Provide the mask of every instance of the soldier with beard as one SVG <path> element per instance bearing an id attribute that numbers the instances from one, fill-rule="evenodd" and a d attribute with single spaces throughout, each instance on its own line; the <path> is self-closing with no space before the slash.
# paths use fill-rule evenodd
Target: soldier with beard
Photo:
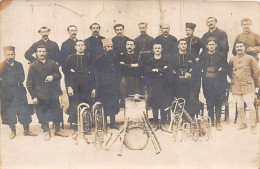
<path id="1" fill-rule="evenodd" d="M 38 136 L 29 130 L 29 125 L 32 121 L 30 112 L 28 108 L 28 103 L 26 94 L 26 90 L 23 84 L 25 78 L 24 71 L 23 67 L 21 63 L 15 60 L 15 47 L 11 46 L 5 46 L 4 49 L 5 60 L 0 64 L 0 71 L 1 93 L 1 110 L 2 124 L 10 125 L 11 133 L 9 137 L 11 139 L 15 138 L 16 134 L 16 128 L 15 126 L 17 122 L 17 116 L 19 122 L 23 125 L 24 131 L 24 136 Z"/>
<path id="2" fill-rule="evenodd" d="M 117 128 L 115 125 L 115 115 L 118 114 L 119 110 L 120 84 L 120 76 L 118 68 L 118 57 L 113 50 L 113 43 L 111 39 L 103 39 L 102 41 L 105 52 L 105 53 L 97 57 L 95 62 L 96 76 L 96 101 L 98 101 L 102 103 L 104 109 L 105 117 L 105 121 L 107 120 L 107 116 L 110 116 L 110 128 Z"/>
<path id="3" fill-rule="evenodd" d="M 86 44 L 86 51 L 89 52 L 91 57 L 92 61 L 95 61 L 96 57 L 102 54 L 103 54 L 104 50 L 103 48 L 102 39 L 104 39 L 104 37 L 99 34 L 101 28 L 99 24 L 97 23 L 93 23 L 90 27 L 91 33 L 92 31 L 92 36 L 84 40 L 85 46 Z"/>

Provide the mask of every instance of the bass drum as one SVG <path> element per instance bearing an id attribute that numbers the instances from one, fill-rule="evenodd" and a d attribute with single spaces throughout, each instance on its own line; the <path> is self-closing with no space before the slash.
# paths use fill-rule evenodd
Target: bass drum
<path id="1" fill-rule="evenodd" d="M 126 146 L 127 147 L 132 150 L 140 150 L 144 149 L 148 142 L 148 136 L 145 130 L 141 127 L 133 127 L 129 129 L 128 129 L 125 136 L 124 142 Z"/>

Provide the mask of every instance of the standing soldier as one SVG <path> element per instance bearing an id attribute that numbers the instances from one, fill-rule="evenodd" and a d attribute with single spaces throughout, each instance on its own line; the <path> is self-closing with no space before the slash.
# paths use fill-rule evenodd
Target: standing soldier
<path id="1" fill-rule="evenodd" d="M 201 38 L 194 36 L 194 30 L 196 26 L 196 24 L 192 23 L 186 23 L 186 33 L 187 37 L 185 39 L 187 43 L 187 52 L 191 54 L 191 55 L 196 61 L 196 63 L 199 59 L 200 50 L 204 48 L 204 43 Z M 198 74 L 194 74 L 193 78 L 194 90 L 196 97 L 199 98 L 199 96 L 201 85 L 201 75 L 199 72 L 195 72 Z M 197 65 L 198 64 L 194 65 L 197 66 Z"/>
<path id="2" fill-rule="evenodd" d="M 110 128 L 116 128 L 115 123 L 115 115 L 118 114 L 119 110 L 120 84 L 120 77 L 118 69 L 118 63 L 117 56 L 113 50 L 113 43 L 111 39 L 103 39 L 102 42 L 104 47 L 105 53 L 97 57 L 95 62 L 96 76 L 96 100 L 101 102 L 103 106 L 105 115 L 105 121 L 107 118 L 107 116 L 110 116 Z"/>
<path id="3" fill-rule="evenodd" d="M 202 71 L 202 82 L 203 92 L 206 99 L 208 112 L 209 116 L 210 117 L 213 124 L 211 125 L 214 125 L 214 114 L 216 117 L 216 129 L 221 132 L 222 128 L 220 124 L 221 110 L 223 98 L 225 97 L 225 92 L 227 84 L 226 85 L 226 80 L 228 72 L 228 65 L 226 57 L 221 53 L 215 50 L 217 46 L 215 38 L 209 38 L 207 41 L 206 47 L 208 48 L 208 52 L 207 53 L 203 53 L 200 57 L 199 63 L 200 71 Z"/>
<path id="4" fill-rule="evenodd" d="M 90 54 L 92 60 L 94 61 L 96 58 L 98 56 L 102 54 L 103 54 L 104 50 L 103 48 L 102 39 L 104 39 L 104 37 L 99 34 L 101 28 L 99 24 L 97 23 L 93 23 L 90 27 L 91 33 L 92 31 L 92 36 L 91 36 L 88 38 L 84 40 L 86 47 L 86 52 L 87 50 Z"/>
<path id="5" fill-rule="evenodd" d="M 163 129 L 165 129 L 165 125 L 167 114 L 168 113 L 164 111 L 170 104 L 171 103 L 170 98 L 170 93 L 169 88 L 170 90 L 169 78 L 170 68 L 171 70 L 169 59 L 167 56 L 163 56 L 162 51 L 162 45 L 156 43 L 153 45 L 153 49 L 154 55 L 147 61 L 147 65 L 146 70 L 148 83 L 147 84 L 147 89 L 148 97 L 147 101 L 150 106 L 152 107 L 153 117 L 153 121 L 156 122 L 158 121 L 158 110 L 160 110 L 161 122 Z"/>
<path id="6" fill-rule="evenodd" d="M 61 75 L 58 68 L 57 64 L 53 61 L 46 58 L 47 54 L 47 50 L 45 46 L 39 45 L 36 49 L 37 59 L 30 65 L 28 73 L 27 81 L 26 85 L 29 92 L 33 100 L 33 104 L 37 105 L 36 110 L 37 110 L 39 123 L 44 127 L 45 134 L 44 136 L 45 140 L 50 140 L 51 136 L 49 126 L 49 122 L 52 121 L 55 125 L 55 135 L 64 137 L 68 136 L 64 132 L 60 130 L 60 125 L 62 113 L 60 110 L 60 106 L 59 97 L 61 93 L 60 87 L 60 83 Z"/>
<path id="7" fill-rule="evenodd" d="M 126 50 L 126 41 L 130 39 L 122 33 L 124 33 L 124 25 L 122 24 L 117 24 L 114 26 L 114 30 L 116 34 L 116 36 L 112 38 L 113 46 L 113 48 L 116 54 L 118 55 L 124 53 Z"/>
<path id="8" fill-rule="evenodd" d="M 2 124 L 10 125 L 11 133 L 9 137 L 11 139 L 15 138 L 16 134 L 16 128 L 15 126 L 17 122 L 17 116 L 19 122 L 23 125 L 24 131 L 24 136 L 38 136 L 29 130 L 29 125 L 32 121 L 31 117 L 31 113 L 29 111 L 27 98 L 26 94 L 26 90 L 23 84 L 25 78 L 24 71 L 23 67 L 21 63 L 15 60 L 15 47 L 11 46 L 5 46 L 4 49 L 5 60 L 0 64 L 0 71 L 1 93 L 1 110 Z"/>
<path id="9" fill-rule="evenodd" d="M 36 50 L 39 45 L 45 45 L 48 52 L 48 59 L 51 60 L 55 61 L 59 66 L 60 62 L 60 51 L 57 43 L 53 41 L 49 40 L 49 37 L 50 29 L 46 27 L 42 27 L 37 31 L 41 34 L 42 38 L 42 39 L 36 42 L 27 50 L 25 54 L 25 58 L 31 63 L 37 59 Z"/>
<path id="10" fill-rule="evenodd" d="M 178 52 L 177 43 L 177 39 L 176 37 L 171 35 L 172 34 L 169 34 L 170 29 L 170 25 L 166 24 L 163 24 L 160 26 L 162 34 L 158 36 L 155 38 L 154 43 L 159 44 L 161 44 L 163 49 L 163 54 L 173 56 L 177 54 Z"/>
<path id="11" fill-rule="evenodd" d="M 78 31 L 76 26 L 74 25 L 70 25 L 67 29 L 67 30 L 69 34 L 69 38 L 67 40 L 62 43 L 61 50 L 61 64 L 63 72 L 64 72 L 64 68 L 65 64 L 64 66 L 66 60 L 68 56 L 74 53 L 76 53 L 75 45 L 77 40 L 77 33 Z"/>
<path id="12" fill-rule="evenodd" d="M 237 109 L 239 116 L 241 120 L 241 124 L 239 128 L 237 129 L 241 130 L 247 128 L 245 112 L 244 111 L 244 102 L 245 102 L 247 106 L 249 111 L 250 119 L 251 130 L 252 134 L 256 134 L 256 111 L 254 106 L 255 92 L 256 89 L 254 83 L 254 79 L 258 79 L 256 78 L 259 77 L 259 71 L 257 63 L 253 56 L 247 55 L 245 52 L 245 44 L 239 41 L 235 43 L 236 54 L 237 55 L 232 58 L 231 59 L 229 64 L 232 69 L 231 91 L 235 100 L 237 104 Z"/>
<path id="13" fill-rule="evenodd" d="M 94 96 L 95 92 L 95 83 L 94 74 L 92 69 L 92 65 L 91 58 L 85 51 L 86 46 L 85 45 L 83 40 L 78 40 L 75 45 L 76 53 L 69 55 L 65 62 L 65 84 L 68 92 L 69 100 L 69 107 L 68 111 L 69 117 L 68 121 L 71 123 L 77 123 L 77 108 L 79 104 L 83 102 L 87 103 L 91 106 L 93 104 L 92 97 Z M 77 128 L 75 124 L 74 130 L 75 132 Z"/>
<path id="14" fill-rule="evenodd" d="M 147 23 L 142 22 L 138 24 L 141 35 L 135 39 L 134 40 L 136 45 L 136 49 L 135 49 L 137 53 L 151 53 L 152 51 L 153 46 L 154 38 L 148 35 L 147 32 L 147 27 L 148 23 Z"/>
<path id="15" fill-rule="evenodd" d="M 189 113 L 192 118 L 194 118 L 194 115 L 199 112 L 199 101 L 195 94 L 193 86 L 192 78 L 194 73 L 196 71 L 194 67 L 195 59 L 186 51 L 187 47 L 187 43 L 185 39 L 181 39 L 178 41 L 178 45 L 179 51 L 177 55 L 173 57 L 173 71 L 172 71 L 174 78 L 175 82 L 174 85 L 175 91 L 175 95 L 179 98 L 184 98 L 186 102 L 185 107 L 186 111 Z"/>
<path id="16" fill-rule="evenodd" d="M 207 40 L 209 37 L 213 37 L 216 38 L 217 46 L 216 51 L 217 51 L 221 52 L 227 59 L 227 56 L 229 49 L 228 43 L 227 34 L 226 32 L 216 27 L 217 21 L 217 19 L 213 17 L 209 17 L 206 22 L 207 25 L 209 29 L 209 31 L 204 34 L 202 38 L 203 41 L 206 45 Z M 208 50 L 204 45 L 204 48 L 203 53 L 208 51 Z"/>

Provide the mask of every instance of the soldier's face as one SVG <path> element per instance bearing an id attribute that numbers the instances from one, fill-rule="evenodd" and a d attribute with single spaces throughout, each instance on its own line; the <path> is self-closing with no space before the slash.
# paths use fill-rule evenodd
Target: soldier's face
<path id="1" fill-rule="evenodd" d="M 69 27 L 69 31 L 68 32 L 71 38 L 74 38 L 72 39 L 76 38 L 77 34 L 77 32 L 78 32 L 76 27 Z"/>
<path id="2" fill-rule="evenodd" d="M 117 35 L 118 36 L 123 36 L 124 28 L 121 26 L 117 27 L 116 26 L 115 32 Z"/>
<path id="3" fill-rule="evenodd" d="M 210 29 L 214 29 L 216 26 L 216 22 L 214 18 L 210 18 L 208 19 L 207 19 L 206 23 L 209 28 Z"/>
<path id="4" fill-rule="evenodd" d="M 178 47 L 180 50 L 185 51 L 187 48 L 187 42 L 185 41 L 180 41 Z"/>
<path id="5" fill-rule="evenodd" d="M 161 44 L 154 44 L 153 46 L 153 50 L 154 54 L 159 55 L 160 55 L 162 51 L 162 47 Z"/>
<path id="6" fill-rule="evenodd" d="M 39 60 L 44 60 L 46 58 L 47 54 L 47 52 L 45 48 L 37 48 L 36 54 L 37 54 Z"/>
<path id="7" fill-rule="evenodd" d="M 13 51 L 6 51 L 5 53 L 5 57 L 7 61 L 11 63 L 14 62 L 15 58 L 15 52 Z"/>
<path id="8" fill-rule="evenodd" d="M 91 29 L 92 33 L 92 35 L 97 36 L 99 35 L 100 29 L 99 25 L 92 25 Z"/>
<path id="9" fill-rule="evenodd" d="M 184 29 L 186 30 L 186 35 L 189 36 L 193 36 L 194 30 L 189 28 Z"/>
<path id="10" fill-rule="evenodd" d="M 76 43 L 75 49 L 76 49 L 78 53 L 83 53 L 86 48 L 85 44 L 83 43 L 85 42 L 80 41 Z"/>
<path id="11" fill-rule="evenodd" d="M 41 28 L 40 33 L 42 37 L 42 39 L 47 40 L 49 35 L 49 29 L 47 28 L 43 29 L 42 30 Z"/>
<path id="12" fill-rule="evenodd" d="M 164 35 L 168 35 L 170 30 L 170 26 L 168 25 L 163 25 L 161 28 L 162 34 Z"/>
<path id="13" fill-rule="evenodd" d="M 251 27 L 251 22 L 249 21 L 244 21 L 244 23 L 243 21 L 241 25 L 242 27 L 244 32 L 249 32 Z"/>
<path id="14" fill-rule="evenodd" d="M 114 50 L 113 49 L 113 44 L 108 44 L 110 45 L 106 45 L 104 48 L 106 52 Z"/>
<path id="15" fill-rule="evenodd" d="M 237 43 L 236 46 L 236 50 L 237 54 L 244 54 L 245 52 L 245 47 L 243 43 Z"/>
<path id="16" fill-rule="evenodd" d="M 130 52 L 134 51 L 135 47 L 135 45 L 133 41 L 127 41 L 126 46 L 127 51 Z"/>
<path id="17" fill-rule="evenodd" d="M 141 34 L 146 34 L 147 28 L 148 27 L 144 24 L 140 24 L 139 27 L 139 31 L 140 29 Z"/>
<path id="18" fill-rule="evenodd" d="M 206 46 L 210 52 L 215 52 L 215 50 L 217 46 L 217 44 L 213 41 L 212 41 L 208 42 L 208 44 Z"/>

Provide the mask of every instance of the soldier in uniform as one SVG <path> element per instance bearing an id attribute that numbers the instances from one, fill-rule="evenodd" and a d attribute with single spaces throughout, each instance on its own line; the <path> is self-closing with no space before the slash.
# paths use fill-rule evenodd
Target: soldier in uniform
<path id="1" fill-rule="evenodd" d="M 212 38 L 208 38 L 206 46 L 208 48 L 208 52 L 207 53 L 203 53 L 200 57 L 199 64 L 200 71 L 202 71 L 202 82 L 203 92 L 206 99 L 208 112 L 210 118 L 214 126 L 214 114 L 216 117 L 216 129 L 221 132 L 222 128 L 220 124 L 221 110 L 223 98 L 225 97 L 225 92 L 227 84 L 226 80 L 228 72 L 228 65 L 226 57 L 221 53 L 215 50 L 217 46 L 216 41 L 216 40 L 213 36 Z"/>
<path id="2" fill-rule="evenodd" d="M 246 120 L 246 116 L 244 110 L 244 102 L 245 102 L 249 111 L 251 130 L 251 134 L 256 134 L 256 111 L 254 106 L 255 92 L 256 89 L 254 83 L 254 79 L 258 79 L 256 78 L 259 77 L 259 69 L 256 61 L 253 56 L 247 55 L 245 49 L 245 44 L 242 42 L 237 41 L 235 45 L 237 55 L 232 58 L 231 59 L 229 63 L 230 64 L 230 68 L 233 68 L 232 69 L 231 92 L 237 104 L 237 109 L 239 116 L 241 120 L 241 124 L 239 128 L 237 129 L 241 130 L 247 128 Z"/>
<path id="3" fill-rule="evenodd" d="M 120 55 L 118 59 L 119 69 L 121 73 L 121 78 L 120 89 L 121 99 L 123 99 L 123 100 L 129 95 L 136 95 L 136 99 L 138 100 L 139 98 L 137 94 L 143 94 L 142 90 L 141 81 L 141 77 L 142 73 L 140 69 L 139 60 L 139 54 L 135 52 L 135 44 L 133 40 L 128 40 L 126 43 L 126 47 L 127 51 L 121 55 Z"/>
<path id="4" fill-rule="evenodd" d="M 124 25 L 122 24 L 117 24 L 115 25 L 114 26 L 114 30 L 116 34 L 116 36 L 112 38 L 113 46 L 113 48 L 116 54 L 118 55 L 125 52 L 126 50 L 126 41 L 130 39 L 122 33 L 124 33 Z"/>
<path id="5" fill-rule="evenodd" d="M 102 39 L 104 39 L 104 37 L 99 34 L 101 28 L 99 24 L 97 23 L 92 23 L 94 24 L 90 25 L 90 29 L 92 33 L 92 36 L 84 40 L 86 47 L 86 51 L 90 53 L 91 59 L 94 61 L 96 58 L 98 56 L 102 54 L 103 54 L 104 50 L 103 48 Z"/>
<path id="6" fill-rule="evenodd" d="M 178 52 L 177 43 L 177 39 L 176 37 L 171 35 L 172 34 L 169 34 L 170 29 L 170 25 L 166 24 L 162 24 L 161 26 L 160 24 L 161 32 L 163 33 L 155 38 L 154 43 L 159 44 L 161 44 L 163 49 L 163 54 L 173 56 L 177 54 Z"/>
<path id="7" fill-rule="evenodd" d="M 44 136 L 45 140 L 50 140 L 51 136 L 49 126 L 49 122 L 52 121 L 55 125 L 55 135 L 64 137 L 68 136 L 64 132 L 60 130 L 60 126 L 62 113 L 60 110 L 60 106 L 59 97 L 61 95 L 60 84 L 61 75 L 59 71 L 58 66 L 54 61 L 47 59 L 47 50 L 45 46 L 39 45 L 36 49 L 37 59 L 30 65 L 28 73 L 26 85 L 29 92 L 32 98 L 33 104 L 35 104 L 39 122 L 44 128 L 45 133 Z"/>
<path id="8" fill-rule="evenodd" d="M 204 48 L 204 43 L 201 38 L 194 36 L 194 30 L 196 26 L 196 24 L 192 23 L 186 23 L 186 33 L 187 37 L 185 39 L 187 43 L 187 52 L 191 54 L 191 55 L 196 61 L 196 63 L 199 59 L 200 50 Z M 193 82 L 194 86 L 195 96 L 199 98 L 200 89 L 201 85 L 201 75 L 198 70 L 198 74 L 194 74 L 193 78 L 194 78 Z"/>
<path id="9" fill-rule="evenodd" d="M 169 76 L 171 68 L 170 61 L 169 63 L 169 59 L 167 56 L 163 56 L 162 51 L 162 45 L 160 44 L 155 43 L 153 46 L 153 53 L 154 51 L 153 57 L 150 58 L 147 62 L 146 68 L 147 78 L 147 90 L 148 96 L 147 100 L 148 104 L 152 107 L 153 116 L 153 120 L 154 122 L 158 121 L 158 110 L 160 110 L 161 122 L 163 129 L 165 129 L 165 125 L 167 113 L 165 110 L 170 104 L 171 103 L 170 98 L 170 90 Z"/>
<path id="10" fill-rule="evenodd" d="M 213 17 L 209 17 L 206 22 L 207 25 L 209 29 L 209 31 L 204 34 L 202 38 L 203 41 L 206 45 L 207 40 L 209 37 L 213 37 L 216 38 L 217 44 L 218 44 L 216 50 L 217 51 L 221 52 L 227 59 L 227 56 L 229 49 L 228 43 L 227 34 L 226 32 L 216 27 L 217 21 L 217 19 Z M 206 53 L 208 50 L 204 45 L 204 49 L 202 53 Z"/>
<path id="11" fill-rule="evenodd" d="M 199 112 L 199 101 L 195 94 L 193 86 L 192 77 L 196 70 L 194 66 L 195 62 L 195 59 L 186 51 L 187 47 L 187 43 L 185 39 L 180 39 L 178 42 L 178 46 L 179 50 L 178 54 L 173 57 L 173 62 L 172 60 L 173 67 L 173 71 L 171 72 L 174 77 L 174 81 L 173 85 L 175 89 L 175 94 L 177 98 L 184 98 L 186 102 L 185 107 L 186 111 L 189 113 L 192 118 Z"/>
<path id="12" fill-rule="evenodd" d="M 78 31 L 76 26 L 74 25 L 70 25 L 67 29 L 67 30 L 69 34 L 69 38 L 65 41 L 62 43 L 61 48 L 61 65 L 64 73 L 64 68 L 65 64 L 64 66 L 66 60 L 68 56 L 74 53 L 76 53 L 75 45 L 77 40 L 77 35 Z"/>
<path id="13" fill-rule="evenodd" d="M 118 114 L 119 110 L 120 84 L 120 76 L 118 68 L 118 57 L 113 49 L 113 43 L 111 39 L 103 39 L 102 42 L 104 47 L 105 53 L 97 57 L 95 62 L 96 76 L 96 101 L 100 101 L 102 104 L 104 109 L 105 117 L 105 121 L 107 118 L 107 116 L 110 116 L 110 128 L 116 128 L 115 123 L 115 115 Z"/>
<path id="14" fill-rule="evenodd" d="M 138 24 L 141 35 L 135 39 L 134 40 L 136 45 L 136 49 L 135 49 L 137 53 L 151 53 L 152 51 L 153 46 L 154 38 L 148 35 L 147 32 L 147 27 L 148 23 L 147 23 L 142 22 Z"/>
<path id="15" fill-rule="evenodd" d="M 10 139 L 15 138 L 16 134 L 16 128 L 15 126 L 17 122 L 17 117 L 19 122 L 23 125 L 24 131 L 24 136 L 38 136 L 29 130 L 29 125 L 32 121 L 31 116 L 32 113 L 29 110 L 25 86 L 24 88 L 23 83 L 25 78 L 24 71 L 23 67 L 21 63 L 15 60 L 15 47 L 11 46 L 5 46 L 4 49 L 5 60 L 0 64 L 0 71 L 1 93 L 1 110 L 2 124 L 10 125 L 9 126 L 11 130 Z"/>
<path id="16" fill-rule="evenodd" d="M 87 103 L 91 106 L 93 103 L 92 98 L 95 94 L 95 82 L 91 57 L 89 55 L 85 50 L 86 47 L 83 40 L 78 40 L 75 45 L 76 50 L 77 52 L 73 54 L 69 55 L 65 62 L 65 84 L 68 92 L 69 100 L 69 104 L 68 113 L 69 115 L 68 122 L 73 123 L 77 123 L 77 108 L 79 104 L 83 102 Z M 75 132 L 77 128 L 75 125 L 74 130 Z"/>
<path id="17" fill-rule="evenodd" d="M 36 50 L 39 45 L 42 45 L 46 46 L 48 53 L 48 59 L 51 60 L 55 61 L 59 66 L 60 62 L 60 51 L 57 43 L 53 41 L 50 40 L 48 36 L 49 36 L 50 30 L 50 29 L 46 27 L 42 27 L 37 31 L 41 34 L 42 38 L 42 39 L 36 42 L 27 50 L 25 54 L 25 58 L 31 63 L 37 59 Z"/>

